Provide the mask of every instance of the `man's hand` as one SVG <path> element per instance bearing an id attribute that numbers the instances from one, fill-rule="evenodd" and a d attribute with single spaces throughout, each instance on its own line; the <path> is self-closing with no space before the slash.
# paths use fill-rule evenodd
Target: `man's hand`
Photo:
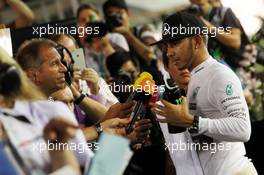
<path id="1" fill-rule="evenodd" d="M 151 123 L 150 119 L 142 119 L 136 122 L 135 123 L 133 127 L 134 128 L 133 132 L 131 132 L 128 136 L 128 137 L 131 141 L 132 144 L 141 143 L 142 143 L 148 138 L 150 133 L 151 133 L 150 129 L 153 125 Z"/>
<path id="2" fill-rule="evenodd" d="M 69 121 L 64 118 L 54 118 L 49 121 L 49 122 L 45 127 L 43 133 L 44 131 L 44 136 L 45 140 L 55 141 L 60 143 L 64 143 L 68 142 L 68 140 L 74 137 L 77 129 L 79 128 L 78 126 Z"/>
<path id="3" fill-rule="evenodd" d="M 81 69 L 77 68 L 79 67 L 74 66 L 73 71 L 73 81 L 77 83 L 79 82 L 79 79 L 80 81 L 82 77 L 82 73 Z"/>
<path id="4" fill-rule="evenodd" d="M 74 99 L 74 100 L 78 98 L 79 96 L 80 98 L 81 93 L 79 91 L 79 85 L 75 82 L 73 81 L 69 87 L 71 89 Z"/>
<path id="5" fill-rule="evenodd" d="M 83 70 L 81 76 L 83 80 L 85 80 L 90 88 L 92 94 L 97 95 L 99 91 L 99 87 L 98 83 L 99 81 L 99 77 L 96 71 L 90 68 L 87 68 Z"/>
<path id="6" fill-rule="evenodd" d="M 113 29 L 113 31 L 119 33 L 123 35 L 127 35 L 130 31 L 130 29 L 124 26 L 119 26 L 121 27 L 117 27 Z"/>
<path id="7" fill-rule="evenodd" d="M 114 119 L 109 119 L 101 123 L 101 128 L 102 126 L 103 131 L 113 134 L 122 136 L 126 136 L 126 134 L 125 127 L 129 125 L 130 119 L 128 118 L 121 119 L 119 118 L 112 118 Z"/>
<path id="8" fill-rule="evenodd" d="M 28 7 L 26 3 L 25 3 L 21 0 L 5 0 L 6 4 L 8 4 L 13 11 L 16 15 L 15 26 L 16 28 L 20 28 L 28 26 L 31 26 L 35 17 L 33 11 Z"/>
<path id="9" fill-rule="evenodd" d="M 134 104 L 133 102 L 128 102 L 130 103 L 117 103 L 111 106 L 108 110 L 104 118 L 106 121 L 106 119 L 117 118 L 127 118 L 130 114 L 131 113 L 133 108 L 132 108 Z"/>
<path id="10" fill-rule="evenodd" d="M 113 118 L 111 119 L 105 120 L 105 121 L 101 123 L 102 128 L 103 130 L 107 128 L 116 128 L 125 127 L 129 124 L 130 120 L 129 118 L 125 118 L 121 119 L 119 118 Z"/>
<path id="11" fill-rule="evenodd" d="M 103 131 L 105 132 L 116 135 L 125 137 L 126 136 L 126 132 L 124 127 L 120 128 L 107 128 Z"/>
<path id="12" fill-rule="evenodd" d="M 74 124 L 70 121 L 69 121 L 64 118 L 54 118 L 49 121 L 49 122 L 45 127 L 43 132 L 44 134 L 44 138 L 47 142 L 49 139 L 49 141 L 61 143 L 65 143 L 69 141 L 69 139 L 73 138 L 76 132 L 76 131 L 79 127 Z M 49 149 L 52 170 L 54 171 L 64 166 L 71 166 L 76 172 L 76 174 L 81 174 L 80 171 L 80 166 L 75 156 L 71 150 L 67 149 L 51 149 L 50 151 Z"/>
<path id="13" fill-rule="evenodd" d="M 193 116 L 189 113 L 188 108 L 187 102 L 186 101 L 186 97 L 181 97 L 182 99 L 182 104 L 178 105 L 175 105 L 165 100 L 161 100 L 161 101 L 164 106 L 159 105 L 155 104 L 155 105 L 152 109 L 152 111 L 161 116 L 162 116 L 162 118 L 158 117 L 157 118 L 158 121 L 162 123 L 169 123 L 176 126 L 187 127 L 185 128 L 192 126 L 193 122 Z"/>

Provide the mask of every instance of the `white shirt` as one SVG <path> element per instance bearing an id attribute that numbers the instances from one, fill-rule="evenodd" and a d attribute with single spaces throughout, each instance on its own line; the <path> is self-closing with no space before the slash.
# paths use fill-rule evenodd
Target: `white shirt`
<path id="1" fill-rule="evenodd" d="M 166 149 L 168 150 L 176 170 L 176 174 L 179 175 L 203 175 L 203 172 L 201 168 L 200 162 L 198 158 L 197 153 L 195 150 L 187 149 L 185 149 L 184 145 L 190 144 L 191 140 L 189 132 L 187 131 L 180 133 L 175 134 L 169 133 L 168 129 L 168 125 L 165 123 L 160 123 L 160 126 L 164 136 L 166 143 Z"/>
<path id="2" fill-rule="evenodd" d="M 198 155 L 205 175 L 217 175 L 230 174 L 246 165 L 250 160 L 245 156 L 245 148 L 243 142 L 248 141 L 251 133 L 251 128 L 248 108 L 243 93 L 240 81 L 233 71 L 226 66 L 219 63 L 210 56 L 208 59 L 196 67 L 191 71 L 191 79 L 188 88 L 187 98 L 189 105 L 189 110 L 192 115 L 199 116 L 199 133 L 213 138 L 213 142 L 208 142 L 207 145 L 198 151 Z"/>
<path id="3" fill-rule="evenodd" d="M 49 164 L 49 158 L 47 149 L 40 151 L 40 147 L 43 146 L 44 140 L 42 136 L 43 134 L 43 130 L 47 123 L 53 118 L 58 117 L 62 117 L 66 118 L 76 124 L 78 124 L 72 112 L 68 109 L 66 105 L 60 102 L 40 101 L 31 102 L 23 101 L 16 101 L 13 109 L 0 109 L 3 112 L 14 115 L 14 116 L 21 115 L 25 116 L 30 122 L 30 124 L 25 123 L 11 117 L 0 116 L 0 120 L 9 134 L 8 135 L 11 140 L 21 156 L 28 166 L 32 169 L 41 169 L 46 171 Z M 76 149 L 72 149 L 78 160 L 81 165 L 85 165 L 85 163 L 90 161 L 94 154 L 92 152 L 88 147 L 84 136 L 81 130 L 78 130 L 74 138 L 68 143 L 74 145 Z"/>
<path id="4" fill-rule="evenodd" d="M 110 89 L 108 84 L 106 82 L 102 77 L 99 77 L 98 85 L 99 87 L 99 91 L 97 95 L 94 95 L 96 101 L 105 106 L 107 109 L 114 104 L 118 102 L 119 102 L 115 95 L 112 93 Z M 79 82 L 81 91 L 87 93 L 88 95 L 92 95 L 92 92 L 91 94 L 90 89 L 85 80 L 80 80 Z"/>

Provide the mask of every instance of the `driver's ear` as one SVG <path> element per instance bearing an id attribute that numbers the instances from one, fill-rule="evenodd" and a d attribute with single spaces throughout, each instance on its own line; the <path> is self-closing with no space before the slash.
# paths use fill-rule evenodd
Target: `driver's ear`
<path id="1" fill-rule="evenodd" d="M 38 84 L 39 80 L 38 74 L 39 74 L 37 70 L 34 68 L 30 68 L 27 70 L 27 74 L 28 76 L 31 80 L 32 81 L 36 84 Z"/>
<path id="2" fill-rule="evenodd" d="M 194 42 L 195 49 L 196 49 L 200 48 L 202 41 L 202 36 L 200 35 L 196 35 L 194 36 L 194 40 L 195 44 Z"/>

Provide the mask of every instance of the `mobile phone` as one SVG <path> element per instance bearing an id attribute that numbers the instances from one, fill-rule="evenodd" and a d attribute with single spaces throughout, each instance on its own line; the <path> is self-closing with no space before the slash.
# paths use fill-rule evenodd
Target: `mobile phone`
<path id="1" fill-rule="evenodd" d="M 0 29 L 0 47 L 4 49 L 9 55 L 10 56 L 12 57 L 13 55 L 12 44 L 10 30 L 9 28 L 3 28 L 5 29 Z"/>
<path id="2" fill-rule="evenodd" d="M 81 48 L 75 50 L 72 52 L 71 52 L 73 60 L 74 60 L 74 65 L 78 68 L 82 70 L 86 68 L 85 58 L 83 49 Z"/>

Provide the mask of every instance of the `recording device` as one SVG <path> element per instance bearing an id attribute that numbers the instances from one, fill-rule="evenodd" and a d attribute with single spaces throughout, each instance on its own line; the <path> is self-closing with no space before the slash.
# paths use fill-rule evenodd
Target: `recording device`
<path id="1" fill-rule="evenodd" d="M 56 49 L 60 55 L 61 56 L 61 60 L 60 60 L 63 65 L 67 68 L 67 71 L 63 74 L 65 74 L 65 80 L 68 85 L 71 85 L 73 76 L 74 69 L 73 66 L 75 62 L 70 51 L 66 48 L 63 46 L 59 44 L 58 44 L 56 48 Z M 65 59 L 64 51 L 68 54 L 71 60 L 72 61 L 68 64 Z"/>
<path id="2" fill-rule="evenodd" d="M 167 79 L 165 82 L 166 86 L 165 87 L 165 92 L 163 94 L 163 99 L 164 99 L 173 104 L 178 105 L 182 103 L 182 99 L 181 96 L 185 96 L 185 94 L 184 90 L 180 89 L 175 83 L 172 79 Z M 168 127 L 169 133 L 180 133 L 185 131 L 186 129 L 187 128 L 176 126 L 174 126 L 170 124 L 168 124 Z"/>
<path id="3" fill-rule="evenodd" d="M 106 16 L 106 21 L 105 23 L 101 21 L 97 21 L 93 18 L 91 19 L 89 23 L 86 24 L 86 28 L 88 27 L 94 30 L 91 32 L 86 32 L 87 35 L 85 41 L 89 43 L 91 43 L 93 40 L 93 38 L 101 38 L 105 36 L 109 31 L 112 32 L 114 28 L 121 26 L 122 26 L 122 18 L 121 14 L 117 13 L 114 13 Z"/>
<path id="4" fill-rule="evenodd" d="M 122 20 L 122 15 L 118 13 L 113 13 L 106 16 L 106 24 L 109 30 L 109 31 L 113 31 L 114 28 L 122 26 L 122 22 L 123 18 Z"/>
<path id="5" fill-rule="evenodd" d="M 74 61 L 74 65 L 78 68 L 82 70 L 86 68 L 85 58 L 83 48 L 78 48 L 80 49 L 77 49 L 72 52 L 71 53 L 72 57 Z"/>
<path id="6" fill-rule="evenodd" d="M 112 84 L 112 88 L 111 88 L 113 93 L 121 103 L 122 103 L 126 102 L 130 95 L 133 90 L 133 84 L 134 80 L 132 74 L 130 72 L 120 71 L 117 76 L 115 76 Z M 117 87 L 120 89 L 115 89 L 115 87 Z"/>
<path id="7" fill-rule="evenodd" d="M 153 79 L 152 75 L 146 72 L 142 72 L 139 77 L 135 82 L 134 87 L 134 91 L 128 99 L 130 100 L 134 100 L 137 102 L 136 103 L 130 116 L 131 120 L 131 121 L 126 129 L 126 133 L 128 134 L 132 132 L 133 130 L 133 126 L 136 121 L 145 117 L 146 115 L 146 110 L 151 98 L 154 94 L 154 90 L 155 83 Z"/>
<path id="8" fill-rule="evenodd" d="M 104 22 L 98 21 L 94 21 L 90 22 L 86 24 L 86 28 L 88 27 L 94 30 L 91 32 L 86 32 L 87 35 L 86 36 L 85 40 L 87 43 L 91 43 L 93 40 L 93 38 L 101 38 L 105 36 L 108 32 L 108 28 L 106 24 Z"/>
<path id="9" fill-rule="evenodd" d="M 20 90 L 21 84 L 20 74 L 18 69 L 13 65 L 11 65 L 4 63 L 0 63 L 0 95 L 1 93 L 4 97 L 5 96 L 9 97 L 18 95 Z"/>

